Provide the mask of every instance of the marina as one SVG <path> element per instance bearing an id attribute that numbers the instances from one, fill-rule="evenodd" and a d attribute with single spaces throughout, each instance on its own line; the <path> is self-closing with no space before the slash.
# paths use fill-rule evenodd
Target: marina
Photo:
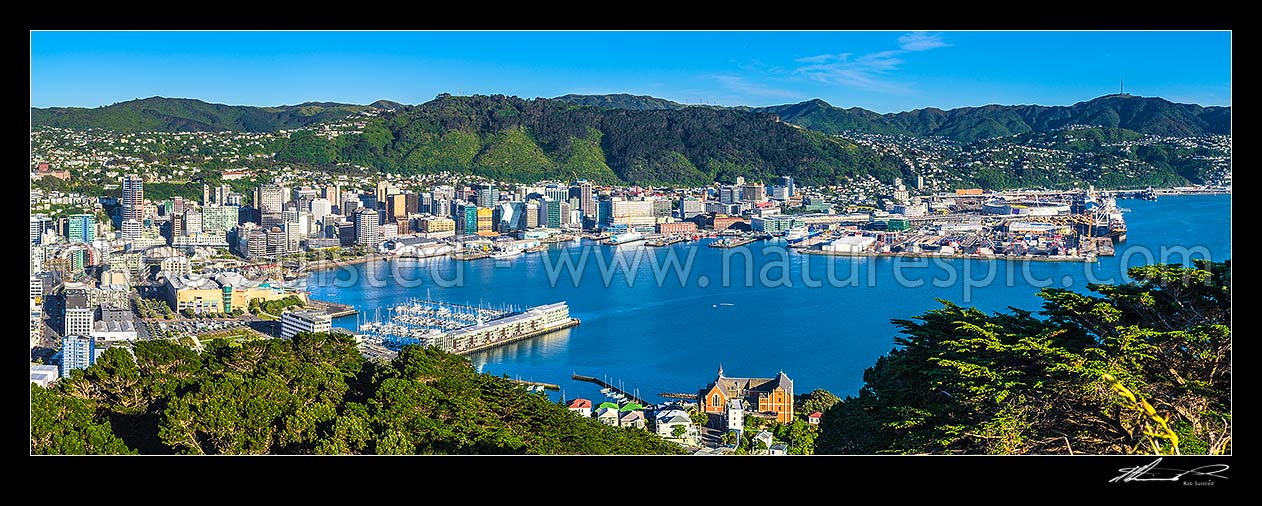
<path id="1" fill-rule="evenodd" d="M 358 324 L 358 329 L 364 340 L 395 350 L 411 344 L 432 347 L 459 354 L 467 354 L 541 335 L 578 325 L 579 319 L 569 317 L 568 307 L 563 301 L 519 310 L 513 307 L 470 306 L 426 299 L 410 299 L 402 303 L 387 307 L 387 318 L 383 321 L 378 313 L 374 320 Z"/>

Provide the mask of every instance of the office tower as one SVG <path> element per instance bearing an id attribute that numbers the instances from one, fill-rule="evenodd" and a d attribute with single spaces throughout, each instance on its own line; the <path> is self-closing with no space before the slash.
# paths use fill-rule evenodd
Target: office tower
<path id="1" fill-rule="evenodd" d="M 126 220 L 130 219 L 138 222 L 142 222 L 144 218 L 144 213 L 142 208 L 144 199 L 143 179 L 133 175 L 129 175 L 121 179 L 122 195 L 120 202 L 122 207 L 122 219 Z"/>

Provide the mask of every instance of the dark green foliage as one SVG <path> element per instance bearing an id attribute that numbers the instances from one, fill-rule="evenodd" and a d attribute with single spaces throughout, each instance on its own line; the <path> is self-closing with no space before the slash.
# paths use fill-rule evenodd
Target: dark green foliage
<path id="1" fill-rule="evenodd" d="M 228 344 L 222 340 L 211 340 L 202 354 L 168 341 L 142 341 L 135 344 L 135 363 L 121 347 L 108 350 L 95 365 L 58 382 L 52 390 L 32 389 L 33 453 L 127 453 L 134 447 L 143 453 L 248 454 L 478 453 L 487 454 L 680 454 L 679 447 L 645 431 L 610 427 L 575 415 L 564 408 L 505 379 L 477 373 L 466 360 L 453 354 L 416 347 L 406 347 L 397 359 L 387 364 L 365 362 L 351 338 L 338 334 L 300 334 L 291 339 L 265 339 Z"/>
<path id="2" fill-rule="evenodd" d="M 942 136 L 965 142 L 988 138 L 1035 132 L 1044 132 L 1076 124 L 1126 129 L 1147 134 L 1170 136 L 1190 136 L 1212 134 L 1230 134 L 1230 107 L 1204 107 L 1193 104 L 1177 104 L 1159 98 L 1124 95 L 1109 95 L 1068 106 L 1044 106 L 1030 105 L 1010 106 L 992 105 L 945 110 L 929 108 L 897 113 L 880 114 L 858 108 L 843 109 L 832 106 L 819 99 L 801 103 L 753 109 L 757 111 L 776 114 L 785 121 L 826 133 L 837 133 L 847 130 L 871 133 Z"/>
<path id="3" fill-rule="evenodd" d="M 393 109 L 402 107 L 392 102 L 380 101 L 368 106 L 318 102 L 312 102 L 291 106 L 266 107 L 236 106 L 206 103 L 199 100 L 157 97 L 149 97 L 91 109 L 81 108 L 31 108 L 32 127 L 49 126 L 72 128 L 98 128 L 126 132 L 157 131 L 179 132 L 192 131 L 209 131 L 268 132 L 299 127 L 330 120 L 336 120 L 361 111 L 373 109 Z"/>
<path id="4" fill-rule="evenodd" d="M 436 100 L 370 121 L 364 133 L 340 137 L 336 144 L 303 131 L 277 154 L 277 160 L 315 165 L 349 162 L 407 174 L 446 171 L 477 174 L 504 180 L 525 181 L 584 178 L 600 183 L 704 185 L 720 178 L 743 176 L 750 180 L 767 182 L 786 173 L 805 184 L 835 183 L 846 177 L 870 174 L 889 181 L 900 173 L 895 162 L 884 160 L 868 149 L 776 121 L 772 115 L 702 108 L 671 110 L 610 110 L 576 106 L 554 100 L 525 100 L 501 95 L 462 97 L 442 96 Z"/>
<path id="5" fill-rule="evenodd" d="M 1169 420 L 1182 441 L 1180 453 L 1230 453 L 1230 359 L 1230 263 L 1198 262 L 1197 269 L 1162 264 L 1134 268 L 1128 273 L 1137 282 L 1123 285 L 1091 285 L 1101 298 L 1059 289 L 1044 289 L 1044 320 L 1016 308 L 1005 314 L 988 314 L 943 301 L 944 307 L 909 320 L 894 320 L 904 330 L 893 350 L 865 372 L 863 389 L 826 411 L 818 444 L 820 453 L 1165 453 L 1172 449 L 1153 446 L 1145 434 L 1146 420 L 1128 408 L 1104 376 L 1114 377 Z"/>
<path id="6" fill-rule="evenodd" d="M 795 396 L 795 413 L 803 417 L 814 412 L 823 412 L 842 400 L 840 398 L 828 391 L 823 389 L 816 389 L 807 394 Z"/>
<path id="7" fill-rule="evenodd" d="M 583 95 L 569 94 L 552 99 L 576 105 L 589 106 L 605 109 L 652 110 L 671 110 L 682 109 L 690 106 L 665 99 L 648 96 L 624 94 L 590 95 Z"/>
<path id="8" fill-rule="evenodd" d="M 31 383 L 31 454 L 136 454 L 113 431 L 108 420 L 103 420 L 95 416 L 96 403 L 92 400 L 57 393 Z"/>

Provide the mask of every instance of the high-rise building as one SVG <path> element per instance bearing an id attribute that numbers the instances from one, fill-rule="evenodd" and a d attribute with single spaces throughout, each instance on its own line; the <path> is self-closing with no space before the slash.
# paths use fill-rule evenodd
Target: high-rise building
<path id="1" fill-rule="evenodd" d="M 336 184 L 330 184 L 332 185 L 325 186 L 323 190 L 323 197 L 329 201 L 331 205 L 340 205 L 341 199 L 341 192 L 340 185 Z"/>
<path id="2" fill-rule="evenodd" d="M 95 238 L 95 216 L 91 214 L 75 214 L 68 217 L 67 228 L 67 239 L 72 242 L 76 242 L 91 243 Z"/>
<path id="3" fill-rule="evenodd" d="M 235 206 L 219 205 L 203 206 L 201 213 L 201 226 L 204 231 L 221 231 L 226 232 L 236 227 L 239 222 L 240 207 Z"/>
<path id="4" fill-rule="evenodd" d="M 228 198 L 232 193 L 231 187 L 225 184 L 214 187 L 214 203 L 221 205 L 226 205 Z M 202 206 L 206 206 L 204 202 Z"/>
<path id="5" fill-rule="evenodd" d="M 92 329 L 94 311 L 90 304 L 86 289 L 67 289 L 64 296 L 63 315 L 63 335 L 89 335 Z"/>
<path id="6" fill-rule="evenodd" d="M 86 333 L 80 334 L 66 335 L 63 339 L 60 376 L 65 377 L 69 375 L 69 371 L 76 369 L 85 369 L 93 364 L 95 360 L 95 340 Z"/>
<path id="7" fill-rule="evenodd" d="M 387 220 L 398 220 L 406 217 L 408 213 L 407 206 L 407 194 L 399 193 L 390 196 L 387 201 Z"/>
<path id="8" fill-rule="evenodd" d="M 357 211 L 354 216 L 355 236 L 355 241 L 357 245 L 365 246 L 371 248 L 376 248 L 379 242 L 380 233 L 378 229 L 380 224 L 378 214 L 374 209 L 363 208 Z"/>
<path id="9" fill-rule="evenodd" d="M 681 197 L 679 202 L 680 212 L 680 218 L 685 220 L 690 219 L 697 215 L 704 213 L 704 202 L 696 198 L 690 197 Z"/>
<path id="10" fill-rule="evenodd" d="M 787 176 L 780 177 L 780 185 L 786 188 L 788 199 L 795 195 L 796 191 L 794 180 L 791 176 Z"/>
<path id="11" fill-rule="evenodd" d="M 585 180 L 579 180 L 576 184 L 579 190 L 580 208 L 585 218 L 595 218 L 597 214 L 598 210 L 591 183 Z"/>
<path id="12" fill-rule="evenodd" d="M 534 201 L 530 201 L 525 204 L 524 225 L 527 228 L 532 228 L 540 226 L 539 217 L 539 210 L 540 206 Z"/>
<path id="13" fill-rule="evenodd" d="M 44 231 L 48 229 L 51 220 L 48 216 L 40 215 L 32 215 L 30 218 L 30 238 L 31 244 L 38 245 L 42 244 Z"/>
<path id="14" fill-rule="evenodd" d="M 255 207 L 259 209 L 260 215 L 260 223 L 263 228 L 269 230 L 274 226 L 282 222 L 280 214 L 283 210 L 285 193 L 284 188 L 277 184 L 273 183 L 267 183 L 258 187 L 257 192 L 257 200 Z"/>
<path id="15" fill-rule="evenodd" d="M 543 196 L 547 197 L 557 202 L 568 201 L 568 188 L 560 186 L 556 184 L 549 184 L 544 187 Z"/>
<path id="16" fill-rule="evenodd" d="M 143 180 L 137 176 L 129 175 L 121 179 L 121 189 L 122 195 L 120 201 L 122 209 L 122 219 L 126 220 L 130 219 L 140 222 L 144 220 L 144 212 L 142 208 L 144 200 Z"/>
<path id="17" fill-rule="evenodd" d="M 184 229 L 184 235 L 199 234 L 203 232 L 203 217 L 202 213 L 192 209 L 188 209 L 183 213 Z"/>
<path id="18" fill-rule="evenodd" d="M 745 202 L 757 203 L 766 201 L 766 188 L 761 184 L 749 184 L 740 186 L 740 201 Z"/>
<path id="19" fill-rule="evenodd" d="M 719 189 L 719 201 L 723 204 L 731 204 L 739 201 L 739 192 L 738 187 L 731 185 L 722 185 Z"/>
<path id="20" fill-rule="evenodd" d="M 480 233 L 485 232 L 492 232 L 494 227 L 493 215 L 494 213 L 492 208 L 488 208 L 478 207 L 476 211 L 477 229 L 476 231 Z"/>
<path id="21" fill-rule="evenodd" d="M 201 204 L 204 206 L 210 204 L 211 192 L 210 185 L 203 183 L 202 188 L 202 197 Z"/>
<path id="22" fill-rule="evenodd" d="M 477 197 L 477 203 L 478 207 L 490 208 L 498 202 L 499 196 L 498 190 L 493 183 L 488 183 L 486 184 L 479 184 L 474 187 Z"/>
<path id="23" fill-rule="evenodd" d="M 126 219 L 121 224 L 121 230 L 125 239 L 132 240 L 141 238 L 144 228 L 140 220 Z"/>
<path id="24" fill-rule="evenodd" d="M 363 207 L 361 202 L 358 197 L 351 195 L 346 195 L 347 198 L 339 204 L 339 210 L 340 214 L 347 217 L 351 216 L 359 209 Z"/>
<path id="25" fill-rule="evenodd" d="M 320 221 L 332 213 L 331 201 L 326 198 L 316 198 L 311 201 L 311 209 L 310 211 L 313 221 Z"/>
<path id="26" fill-rule="evenodd" d="M 540 225 L 549 228 L 559 228 L 561 225 L 561 201 L 546 197 L 541 201 L 540 208 Z"/>
<path id="27" fill-rule="evenodd" d="M 562 227 L 568 227 L 572 222 L 571 218 L 572 210 L 570 203 L 567 201 L 561 201 L 557 203 L 559 214 L 559 225 Z"/>
<path id="28" fill-rule="evenodd" d="M 321 311 L 307 310 L 289 310 L 281 314 L 281 337 L 290 338 L 301 332 L 329 332 L 331 328 L 331 316 Z"/>
<path id="29" fill-rule="evenodd" d="M 454 218 L 456 222 L 456 230 L 457 234 L 474 234 L 477 230 L 477 224 L 478 218 L 476 205 L 471 203 L 458 201 L 455 206 L 454 213 Z"/>

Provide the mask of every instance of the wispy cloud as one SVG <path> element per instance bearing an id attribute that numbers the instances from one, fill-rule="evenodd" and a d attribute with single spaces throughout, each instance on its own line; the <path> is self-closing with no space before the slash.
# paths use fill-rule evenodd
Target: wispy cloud
<path id="1" fill-rule="evenodd" d="M 792 73 L 820 82 L 876 91 L 895 92 L 907 92 L 907 86 L 890 81 L 885 76 L 899 68 L 904 62 L 898 55 L 949 46 L 951 45 L 943 41 L 940 34 L 931 34 L 924 32 L 912 32 L 900 36 L 897 40 L 899 48 L 865 54 L 853 59 L 851 53 L 825 54 L 796 58 L 795 62 L 807 64 L 793 70 Z"/>
<path id="2" fill-rule="evenodd" d="M 950 46 L 951 45 L 943 41 L 940 34 L 930 34 L 926 32 L 912 32 L 899 37 L 898 42 L 902 51 L 922 51 L 942 47 Z"/>
<path id="3" fill-rule="evenodd" d="M 804 95 L 791 90 L 776 88 L 755 82 L 749 80 L 743 77 L 735 75 L 725 74 L 723 75 L 713 75 L 708 77 L 717 81 L 730 91 L 740 94 L 751 96 L 774 98 L 800 98 Z"/>

